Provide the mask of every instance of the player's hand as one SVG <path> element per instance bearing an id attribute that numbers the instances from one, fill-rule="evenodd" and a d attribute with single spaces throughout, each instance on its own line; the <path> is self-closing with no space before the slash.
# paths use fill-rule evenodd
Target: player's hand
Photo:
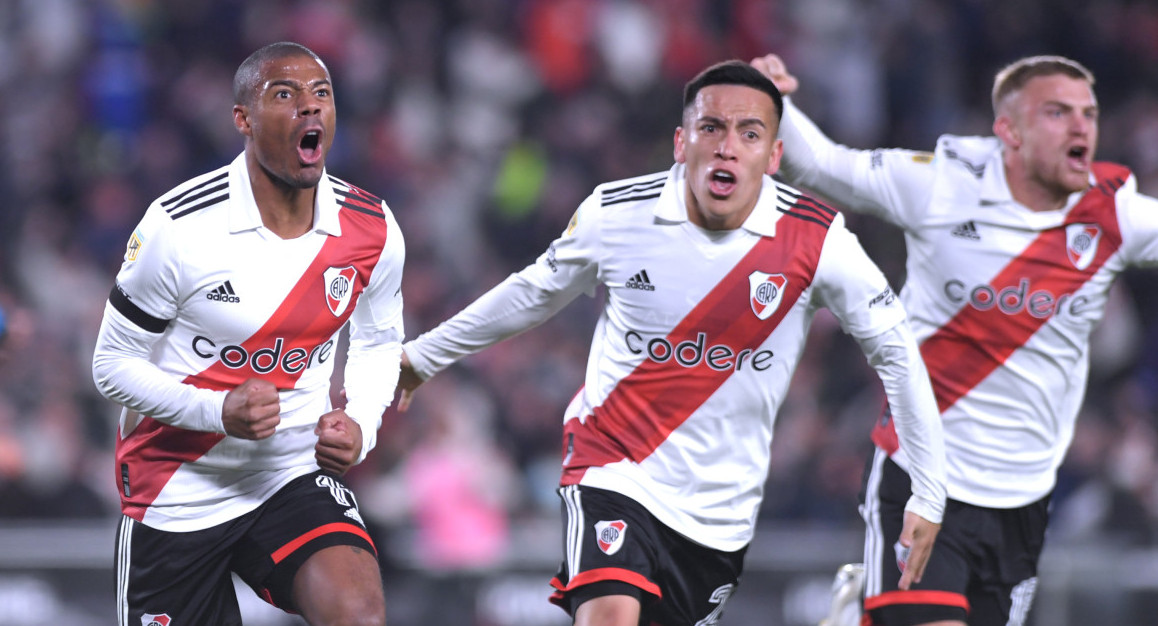
<path id="1" fill-rule="evenodd" d="M 899 589 L 908 590 L 913 583 L 920 582 L 922 578 L 933 549 L 936 536 L 942 525 L 933 523 L 910 511 L 906 511 L 904 515 L 904 521 L 900 539 L 901 545 L 908 550 L 908 557 L 898 585 Z"/>
<path id="2" fill-rule="evenodd" d="M 424 382 L 414 369 L 404 349 L 401 356 L 398 386 L 401 390 L 399 401 L 397 407 L 400 412 L 404 412 L 408 409 L 412 399 L 414 390 Z"/>
<path id="3" fill-rule="evenodd" d="M 315 456 L 320 469 L 338 476 L 345 474 L 355 463 L 361 452 L 363 440 L 361 427 L 340 408 L 325 414 L 320 417 L 315 428 L 315 434 L 319 437 L 315 449 Z"/>
<path id="4" fill-rule="evenodd" d="M 799 83 L 798 79 L 787 71 L 785 62 L 777 54 L 768 54 L 751 60 L 750 64 L 771 80 L 783 95 L 790 95 L 798 89 Z"/>
<path id="5" fill-rule="evenodd" d="M 223 404 L 222 415 L 223 426 L 227 435 L 244 439 L 259 440 L 272 436 L 280 422 L 280 403 L 276 386 L 268 381 L 254 378 L 247 380 L 237 387 L 228 392 Z"/>

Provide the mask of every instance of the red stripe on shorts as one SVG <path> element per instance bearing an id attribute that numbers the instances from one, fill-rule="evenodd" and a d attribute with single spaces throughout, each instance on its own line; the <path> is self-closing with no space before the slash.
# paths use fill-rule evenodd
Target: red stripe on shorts
<path id="1" fill-rule="evenodd" d="M 618 568 L 598 568 L 582 572 L 571 578 L 568 584 L 564 585 L 557 576 L 551 579 L 550 585 L 556 589 L 549 599 L 553 604 L 563 607 L 564 593 L 582 586 L 598 582 L 611 581 L 617 581 L 627 583 L 659 598 L 663 597 L 660 587 L 637 572 Z"/>
<path id="2" fill-rule="evenodd" d="M 377 555 L 376 548 L 373 541 L 365 530 L 356 525 L 342 522 L 337 522 L 323 525 L 299 536 L 272 553 L 271 557 L 275 564 L 279 563 L 310 541 L 326 534 L 344 532 L 358 535 L 366 540 Z"/>
<path id="3" fill-rule="evenodd" d="M 893 605 L 903 605 L 922 604 L 958 607 L 969 611 L 969 604 L 964 595 L 946 591 L 924 590 L 901 590 L 887 592 L 874 596 L 865 599 L 864 604 L 866 610 L 872 610 Z"/>

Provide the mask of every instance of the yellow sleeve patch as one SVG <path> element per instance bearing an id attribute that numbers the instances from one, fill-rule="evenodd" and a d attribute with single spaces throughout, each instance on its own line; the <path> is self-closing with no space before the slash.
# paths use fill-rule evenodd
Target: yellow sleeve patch
<path id="1" fill-rule="evenodd" d="M 579 217 L 579 213 L 578 208 L 574 213 L 570 220 L 566 229 L 566 233 L 569 237 L 571 235 L 577 226 Z"/>
<path id="2" fill-rule="evenodd" d="M 128 242 L 125 257 L 125 261 L 135 261 L 143 244 L 143 239 L 140 234 L 139 230 L 135 230 L 131 236 Z"/>
<path id="3" fill-rule="evenodd" d="M 928 164 L 932 162 L 934 158 L 934 154 L 926 152 L 915 153 L 912 157 L 912 160 L 917 163 L 924 164 Z"/>

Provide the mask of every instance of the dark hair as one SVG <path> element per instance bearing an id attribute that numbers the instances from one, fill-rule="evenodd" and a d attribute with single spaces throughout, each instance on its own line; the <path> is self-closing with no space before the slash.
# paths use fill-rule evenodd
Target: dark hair
<path id="1" fill-rule="evenodd" d="M 774 101 L 777 122 L 780 121 L 783 111 L 783 98 L 781 93 L 772 81 L 758 70 L 749 64 L 738 60 L 730 60 L 715 64 L 705 69 L 687 83 L 684 88 L 684 109 L 691 105 L 700 91 L 705 87 L 718 84 L 747 86 L 767 93 Z"/>
<path id="2" fill-rule="evenodd" d="M 241 63 L 236 72 L 233 81 L 233 95 L 235 104 L 249 105 L 261 80 L 261 74 L 262 66 L 267 62 L 293 56 L 305 55 L 311 57 L 324 67 L 325 65 L 317 54 L 308 48 L 298 43 L 284 41 L 266 45 L 253 53 Z"/>
<path id="3" fill-rule="evenodd" d="M 1061 56 L 1043 55 L 1022 58 L 1006 66 L 996 74 L 992 94 L 992 103 L 995 115 L 999 115 L 998 111 L 1003 101 L 1012 94 L 1021 90 L 1033 78 L 1044 76 L 1063 75 L 1088 82 L 1092 89 L 1095 82 L 1093 74 L 1080 63 Z"/>

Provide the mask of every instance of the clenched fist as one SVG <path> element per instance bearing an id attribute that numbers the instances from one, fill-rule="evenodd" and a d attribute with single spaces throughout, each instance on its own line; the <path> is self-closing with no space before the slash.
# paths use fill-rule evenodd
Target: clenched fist
<path id="1" fill-rule="evenodd" d="M 268 381 L 257 379 L 249 379 L 228 393 L 223 403 L 222 421 L 227 435 L 244 439 L 257 440 L 268 438 L 274 433 L 280 421 L 280 405 L 277 387 Z"/>
<path id="2" fill-rule="evenodd" d="M 361 452 L 363 440 L 360 426 L 348 416 L 344 410 L 338 409 L 325 414 L 320 417 L 315 429 L 318 440 L 315 449 L 317 463 L 321 469 L 334 475 L 341 476 L 353 466 Z"/>

